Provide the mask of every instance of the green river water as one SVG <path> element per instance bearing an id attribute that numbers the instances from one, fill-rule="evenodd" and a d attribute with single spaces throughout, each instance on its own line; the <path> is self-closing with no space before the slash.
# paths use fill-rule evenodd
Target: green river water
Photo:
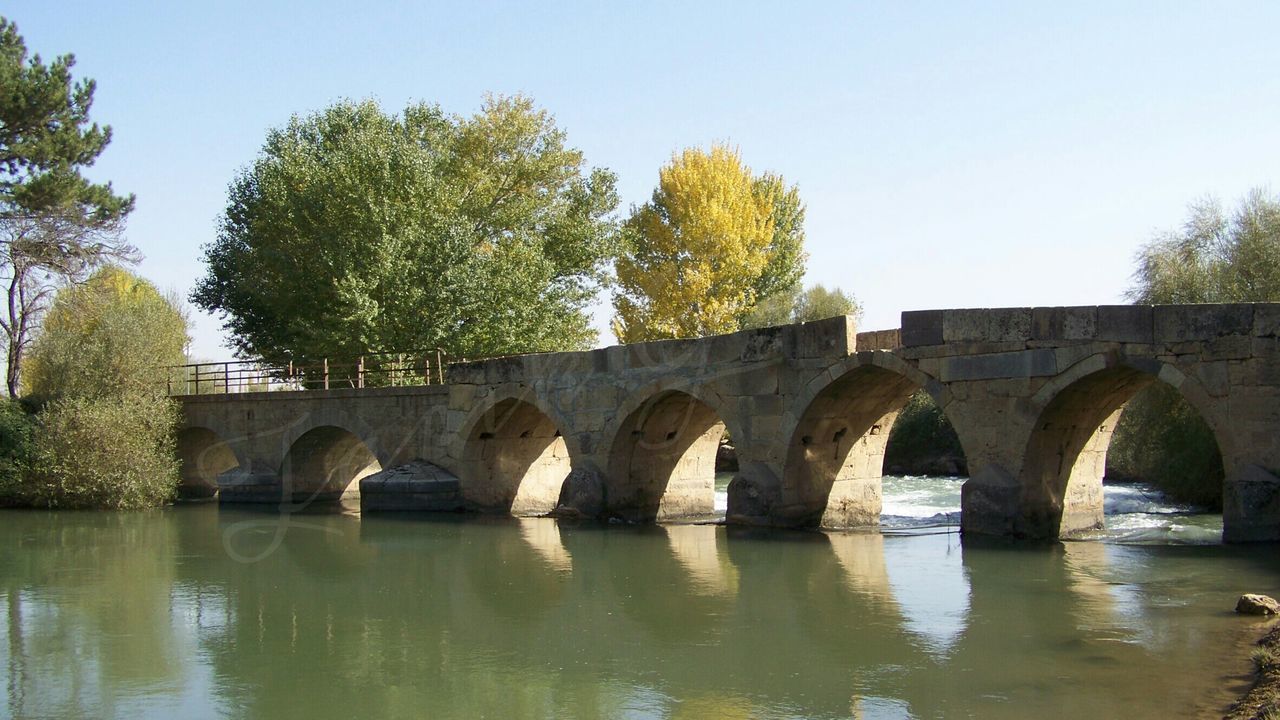
<path id="1" fill-rule="evenodd" d="M 629 526 L 574 525 L 551 520 L 260 512 L 203 504 L 145 513 L 0 512 L 0 661 L 5 681 L 0 716 L 22 718 L 1125 718 L 1215 717 L 1247 686 L 1248 647 L 1264 626 L 1230 612 L 1240 592 L 1280 592 L 1280 557 L 1274 546 L 1229 547 L 1214 543 L 1214 516 L 1185 516 L 1157 502 L 1119 507 L 1110 518 L 1117 531 L 1092 541 L 1030 545 L 962 540 L 946 515 L 960 484 L 937 478 L 886 481 L 886 531 L 837 533 L 748 530 L 713 525 Z"/>

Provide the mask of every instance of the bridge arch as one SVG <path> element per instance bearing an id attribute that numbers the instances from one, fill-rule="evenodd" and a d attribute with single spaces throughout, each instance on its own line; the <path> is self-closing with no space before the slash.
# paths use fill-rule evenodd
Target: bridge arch
<path id="1" fill-rule="evenodd" d="M 194 498 L 211 497 L 218 492 L 218 476 L 223 472 L 242 466 L 242 462 L 233 449 L 216 431 L 204 426 L 188 426 L 179 430 L 176 436 L 176 448 L 180 463 L 180 495 Z"/>
<path id="2" fill-rule="evenodd" d="M 546 515 L 555 509 L 562 487 L 572 468 L 572 458 L 569 445 L 562 431 L 564 424 L 553 419 L 554 412 L 530 393 L 505 394 L 472 415 L 460 435 L 462 439 L 460 485 L 462 495 L 468 503 L 483 511 L 510 513 L 519 516 Z"/>
<path id="3" fill-rule="evenodd" d="M 945 411 L 947 390 L 936 381 L 888 352 L 862 353 L 832 365 L 826 372 L 832 379 L 799 396 L 789 422 L 781 428 L 780 437 L 787 438 L 783 471 L 781 503 L 775 518 L 783 524 L 799 526 L 852 527 L 878 524 L 881 510 L 881 477 L 890 431 L 899 411 L 916 391 L 925 389 Z"/>
<path id="4" fill-rule="evenodd" d="M 1035 537 L 1065 537 L 1103 527 L 1103 483 L 1108 447 L 1124 405 L 1141 390 L 1160 381 L 1172 386 L 1209 425 L 1225 463 L 1229 459 L 1230 434 L 1221 433 L 1217 408 L 1195 376 L 1185 374 L 1173 365 L 1153 359 L 1135 359 L 1114 352 L 1097 354 L 1078 362 L 1042 387 L 1031 399 L 1036 420 L 1027 439 L 1019 480 L 1021 511 L 1015 521 L 1014 534 Z"/>
<path id="5" fill-rule="evenodd" d="M 720 442 L 727 428 L 732 436 L 741 437 L 736 419 L 713 394 L 689 387 L 672 387 L 659 382 L 634 393 L 616 415 L 621 420 L 606 437 L 611 438 L 604 492 L 606 514 L 634 522 L 663 521 L 712 515 L 715 511 L 715 461 Z"/>
<path id="6" fill-rule="evenodd" d="M 359 479 L 383 470 L 385 457 L 380 457 L 368 433 L 358 434 L 338 424 L 314 423 L 304 429 L 294 426 L 286 436 L 288 448 L 280 469 L 283 497 L 294 501 L 337 500 L 346 495 L 356 495 L 359 491 Z"/>

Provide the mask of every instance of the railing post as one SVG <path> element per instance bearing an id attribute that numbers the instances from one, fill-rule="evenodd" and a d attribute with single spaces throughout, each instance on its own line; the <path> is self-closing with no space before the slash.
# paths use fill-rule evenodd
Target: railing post
<path id="1" fill-rule="evenodd" d="M 365 388 L 365 362 L 363 354 L 358 360 L 357 375 L 358 373 L 357 382 L 357 387 L 361 389 Z"/>
<path id="2" fill-rule="evenodd" d="M 195 384 L 194 394 L 199 395 L 200 393 L 200 371 L 201 365 L 197 363 L 194 369 L 194 386 Z"/>
<path id="3" fill-rule="evenodd" d="M 439 384 L 444 384 L 444 368 L 442 358 L 442 352 L 438 347 L 436 350 L 436 364 L 439 381 Z"/>
<path id="4" fill-rule="evenodd" d="M 232 392 L 231 388 L 230 371 L 230 362 L 224 362 L 224 382 L 226 395 Z"/>
<path id="5" fill-rule="evenodd" d="M 323 359 L 323 389 L 328 390 L 329 388 L 329 363 L 327 357 Z"/>

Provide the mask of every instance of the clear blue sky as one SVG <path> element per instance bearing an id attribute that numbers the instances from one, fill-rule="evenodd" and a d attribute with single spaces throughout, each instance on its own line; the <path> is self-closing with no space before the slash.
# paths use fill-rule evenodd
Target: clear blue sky
<path id="1" fill-rule="evenodd" d="M 199 246 L 212 240 L 228 183 L 257 153 L 268 129 L 342 98 L 376 97 L 389 111 L 422 99 L 458 113 L 473 113 L 485 92 L 528 94 L 551 112 L 591 163 L 617 172 L 624 209 L 648 198 L 660 167 L 678 148 L 727 139 L 755 170 L 773 170 L 799 186 L 808 208 L 809 281 L 841 286 L 863 301 L 865 329 L 896 327 L 903 309 L 1123 302 L 1137 248 L 1157 230 L 1179 225 L 1189 202 L 1211 194 L 1231 204 L 1253 186 L 1280 191 L 1280 2 L 915 3 L 607 3 L 69 2 L 17 0 L 1 10 L 44 58 L 74 52 L 77 76 L 97 79 L 94 119 L 114 126 L 115 139 L 91 174 L 139 197 L 128 236 L 146 254 L 141 273 L 185 294 L 202 271 Z M 227 358 L 215 318 L 197 315 L 193 353 L 206 358 Z"/>

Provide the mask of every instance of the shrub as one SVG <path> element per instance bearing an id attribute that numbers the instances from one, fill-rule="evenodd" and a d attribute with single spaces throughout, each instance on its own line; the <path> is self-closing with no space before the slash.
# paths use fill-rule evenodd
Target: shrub
<path id="1" fill-rule="evenodd" d="M 179 470 L 174 438 L 179 415 L 176 403 L 154 394 L 119 398 L 66 397 L 49 402 L 40 413 L 32 462 L 19 496 L 28 504 L 39 507 L 132 509 L 161 505 L 175 497 Z"/>
<path id="2" fill-rule="evenodd" d="M 160 294 L 153 285 L 118 267 L 103 267 L 83 284 L 66 287 L 57 294 L 31 351 L 24 383 L 33 401 L 41 406 L 32 435 L 31 454 L 20 484 L 10 489 L 10 500 L 39 507 L 133 509 L 163 504 L 175 496 L 180 473 L 174 444 L 179 412 L 176 403 L 165 396 L 163 366 L 181 363 L 187 338 L 185 317 L 176 302 Z"/>
<path id="3" fill-rule="evenodd" d="M 34 449 L 35 418 L 22 403 L 11 399 L 0 400 L 0 502 L 12 503 L 30 465 Z"/>

